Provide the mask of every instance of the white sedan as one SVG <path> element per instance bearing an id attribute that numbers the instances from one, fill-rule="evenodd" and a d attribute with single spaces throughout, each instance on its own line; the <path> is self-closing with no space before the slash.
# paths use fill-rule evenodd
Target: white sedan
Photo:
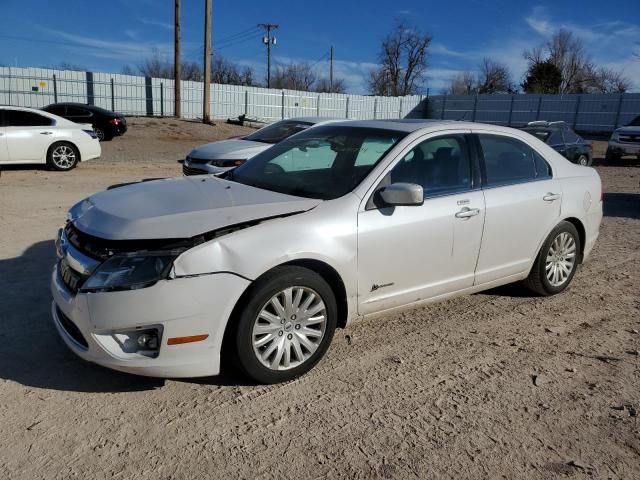
<path id="1" fill-rule="evenodd" d="M 311 369 L 326 352 L 336 328 L 360 318 L 521 281 L 536 295 L 560 294 L 570 284 L 579 264 L 586 260 L 597 239 L 602 216 L 601 180 L 593 168 L 574 165 L 541 141 L 519 130 L 483 124 L 424 120 L 344 122 L 315 127 L 279 143 L 222 177 L 186 177 L 146 182 L 98 193 L 74 205 L 58 239 L 59 260 L 52 275 L 52 313 L 57 330 L 71 350 L 82 358 L 118 370 L 151 376 L 186 377 L 218 375 L 223 358 L 240 366 L 255 381 L 269 383 L 289 380 Z"/>
<path id="2" fill-rule="evenodd" d="M 83 125 L 74 123 L 52 114 L 35 109 L 5 106 L 0 106 L 0 165 L 29 164 L 46 164 L 53 169 L 63 171 L 72 170 L 79 162 L 99 157 L 101 153 L 101 147 L 91 125 Z"/>

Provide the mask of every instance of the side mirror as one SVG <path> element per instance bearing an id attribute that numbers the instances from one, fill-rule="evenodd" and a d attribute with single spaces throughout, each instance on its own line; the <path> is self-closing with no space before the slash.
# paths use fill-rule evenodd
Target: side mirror
<path id="1" fill-rule="evenodd" d="M 424 204 L 424 195 L 422 186 L 410 183 L 393 183 L 383 188 L 380 192 L 380 197 L 387 206 L 416 206 Z"/>

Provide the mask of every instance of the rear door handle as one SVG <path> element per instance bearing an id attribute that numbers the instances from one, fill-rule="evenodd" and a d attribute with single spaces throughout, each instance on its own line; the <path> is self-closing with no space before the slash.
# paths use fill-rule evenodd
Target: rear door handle
<path id="1" fill-rule="evenodd" d="M 42 131 L 44 132 L 40 132 L 40 134 L 45 135 L 50 135 L 54 132 L 48 131 Z"/>
<path id="2" fill-rule="evenodd" d="M 467 219 L 474 216 L 478 215 L 481 211 L 478 209 L 471 209 L 467 207 L 464 207 L 464 208 L 457 212 L 455 215 L 456 218 Z"/>
<path id="3" fill-rule="evenodd" d="M 559 194 L 548 192 L 543 198 L 544 201 L 551 202 L 557 200 L 561 198 L 561 195 Z"/>

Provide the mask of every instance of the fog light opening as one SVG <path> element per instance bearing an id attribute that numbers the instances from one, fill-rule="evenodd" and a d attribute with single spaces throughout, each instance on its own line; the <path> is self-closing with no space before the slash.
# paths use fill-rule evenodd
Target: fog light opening
<path id="1" fill-rule="evenodd" d="M 153 358 L 157 357 L 159 353 L 161 334 L 161 328 L 148 328 L 118 332 L 112 335 L 124 353 L 133 354 L 138 354 Z"/>

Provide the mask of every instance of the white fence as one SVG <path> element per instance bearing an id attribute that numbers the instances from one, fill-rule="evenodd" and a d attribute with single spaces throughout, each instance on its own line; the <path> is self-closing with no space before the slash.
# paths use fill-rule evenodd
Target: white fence
<path id="1" fill-rule="evenodd" d="M 126 75 L 33 68 L 0 67 L 0 104 L 39 108 L 56 102 L 75 102 L 91 104 L 128 115 L 173 116 L 174 108 L 174 80 Z M 256 117 L 267 122 L 297 116 L 318 116 L 357 119 L 423 117 L 423 96 L 387 97 L 318 93 L 216 84 L 211 84 L 211 115 L 216 118 L 235 118 L 244 113 L 247 117 Z M 186 118 L 197 118 L 202 116 L 203 82 L 181 81 L 182 116 Z"/>
<path id="2" fill-rule="evenodd" d="M 532 95 L 534 94 L 437 96 L 425 98 L 421 96 L 389 97 L 318 93 L 216 84 L 211 84 L 211 115 L 216 118 L 235 118 L 242 114 L 268 122 L 298 116 L 318 116 L 354 119 L 399 118 L 411 117 L 474 121 L 519 127 L 532 120 L 565 121 L 579 132 L 610 132 L 616 127 L 627 123 L 640 113 L 640 94 Z M 128 115 L 173 116 L 174 94 L 174 80 L 114 74 L 33 68 L 0 67 L 0 104 L 39 108 L 55 102 L 76 102 L 96 105 Z M 182 117 L 197 118 L 202 116 L 203 82 L 181 81 Z"/>

